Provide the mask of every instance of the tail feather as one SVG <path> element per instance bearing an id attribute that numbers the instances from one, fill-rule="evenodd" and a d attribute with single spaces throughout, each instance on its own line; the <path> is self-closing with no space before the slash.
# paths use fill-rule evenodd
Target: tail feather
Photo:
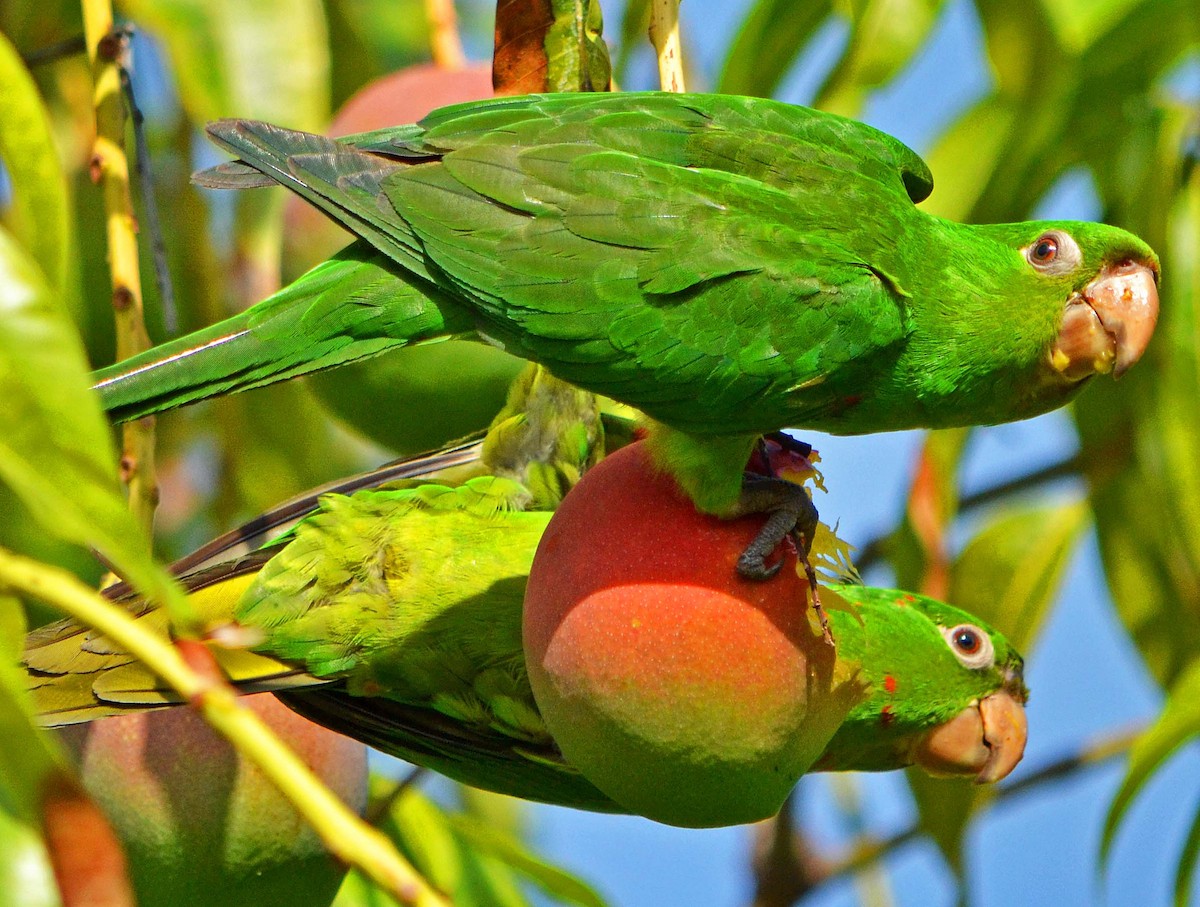
<path id="1" fill-rule="evenodd" d="M 265 188 L 279 185 L 276 181 L 241 161 L 228 161 L 192 175 L 192 179 L 194 183 L 205 188 L 233 190 L 255 188 Z"/>
<path id="2" fill-rule="evenodd" d="M 380 354 L 388 350 L 470 332 L 473 327 L 463 312 L 432 285 L 407 274 L 384 255 L 359 241 L 253 308 L 217 324 L 96 372 L 93 377 L 105 409 L 117 421 L 126 421 L 218 395 L 241 391 Z"/>
<path id="3" fill-rule="evenodd" d="M 431 279 L 420 244 L 396 215 L 386 216 L 378 203 L 381 183 L 391 172 L 409 165 L 389 156 L 359 150 L 345 142 L 252 120 L 226 119 L 208 124 L 207 132 L 215 143 L 239 158 L 235 171 L 217 169 L 199 173 L 195 179 L 202 184 L 237 187 L 262 185 L 245 174 L 244 168 L 249 167 L 301 196 L 357 236 L 362 237 L 419 277 Z"/>
<path id="4" fill-rule="evenodd" d="M 92 630 L 67 618 L 27 634 L 22 660 L 27 671 L 29 692 L 42 725 L 52 727 L 88 722 L 104 717 L 152 710 L 183 704 L 184 700 L 147 667 L 121 647 Z M 203 623 L 216 627 L 229 623 L 239 600 L 267 558 L 265 551 L 182 577 L 193 607 Z M 225 676 L 243 693 L 286 691 L 328 684 L 296 667 L 245 649 L 216 645 L 209 648 Z M 169 626 L 166 612 L 133 594 L 115 596 L 115 600 L 130 611 L 144 629 L 159 635 L 166 634 Z M 111 587 L 105 594 L 114 597 Z"/>

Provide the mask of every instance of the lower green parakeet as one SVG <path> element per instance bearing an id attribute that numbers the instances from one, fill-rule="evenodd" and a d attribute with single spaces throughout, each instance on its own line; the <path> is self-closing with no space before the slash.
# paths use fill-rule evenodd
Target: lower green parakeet
<path id="1" fill-rule="evenodd" d="M 773 514 L 738 566 L 744 576 L 766 578 L 765 559 L 788 531 L 811 530 L 811 502 L 786 482 L 757 478 L 745 488 L 743 470 L 758 435 L 790 426 L 844 434 L 988 424 L 1031 417 L 1067 403 L 1095 374 L 1124 372 L 1143 354 L 1157 316 L 1158 259 L 1143 241 L 1115 227 L 1067 221 L 965 226 L 930 215 L 915 206 L 933 190 L 925 162 L 900 142 L 854 120 L 766 99 L 671 93 L 580 93 L 494 99 L 438 109 L 419 123 L 335 140 L 250 121 L 228 119 L 209 126 L 213 140 L 240 159 L 199 176 L 202 184 L 229 189 L 284 184 L 360 238 L 354 244 L 245 313 L 97 373 L 97 388 L 112 415 L 125 420 L 218 394 L 254 387 L 420 342 L 460 336 L 481 338 L 546 366 L 559 378 L 638 408 L 654 420 L 650 438 L 656 459 L 703 512 L 729 517 L 756 511 Z"/>
<path id="2" fill-rule="evenodd" d="M 212 650 L 234 684 L 243 691 L 274 691 L 299 713 L 377 748 L 474 786 L 535 800 L 600 811 L 624 811 L 563 758 L 540 715 L 532 694 L 522 650 L 521 606 L 531 562 L 551 513 L 522 510 L 530 494 L 513 480 L 483 475 L 456 486 L 428 482 L 400 488 L 325 495 L 318 508 L 282 538 L 251 554 L 184 576 L 194 605 L 214 631 Z M 852 585 L 829 586 L 850 608 L 831 613 L 838 639 L 837 658 L 862 680 L 861 694 L 813 767 L 817 770 L 885 770 L 915 764 L 988 782 L 1005 776 L 1020 758 L 1024 745 L 1022 660 L 1002 635 L 961 611 L 922 596 Z M 30 633 L 24 656 L 41 721 L 54 727 L 173 704 L 172 696 L 142 665 L 87 629 L 64 621 Z M 165 632 L 166 615 L 129 595 L 122 601 L 149 624 Z M 229 648 L 230 634 L 247 648 Z"/>

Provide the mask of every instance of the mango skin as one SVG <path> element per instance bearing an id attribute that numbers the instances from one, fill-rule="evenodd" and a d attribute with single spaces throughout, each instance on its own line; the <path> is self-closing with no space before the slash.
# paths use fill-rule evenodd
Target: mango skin
<path id="1" fill-rule="evenodd" d="M 535 556 L 525 597 L 523 633 L 528 670 L 537 705 L 566 758 L 602 791 L 633 812 L 674 826 L 707 827 L 753 822 L 774 815 L 802 773 L 817 759 L 855 701 L 858 690 L 809 616 L 806 581 L 797 574 L 795 552 L 785 545 L 783 569 L 769 582 L 752 583 L 736 575 L 736 559 L 761 526 L 762 517 L 724 521 L 698 513 L 669 477 L 652 468 L 644 443 L 635 443 L 607 457 L 570 492 L 552 519 Z"/>
<path id="2" fill-rule="evenodd" d="M 189 708 L 174 709 L 114 717 L 64 729 L 59 733 L 76 759 L 82 783 L 109 818 L 124 846 L 139 904 L 193 907 L 327 907 L 333 900 L 347 869 L 329 856 L 315 833 L 257 768 L 243 761 L 226 741 Z M 270 694 L 258 694 L 241 700 L 291 745 L 330 788 L 359 812 L 365 807 L 367 788 L 366 747 L 299 717 Z"/>

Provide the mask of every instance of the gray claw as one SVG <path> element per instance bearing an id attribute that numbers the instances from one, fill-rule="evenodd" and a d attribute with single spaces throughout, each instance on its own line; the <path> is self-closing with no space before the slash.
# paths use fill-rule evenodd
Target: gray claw
<path id="1" fill-rule="evenodd" d="M 736 567 L 738 574 L 746 579 L 754 581 L 765 581 L 770 579 L 778 573 L 782 565 L 782 560 L 768 566 L 763 556 L 748 548 L 739 556 Z"/>

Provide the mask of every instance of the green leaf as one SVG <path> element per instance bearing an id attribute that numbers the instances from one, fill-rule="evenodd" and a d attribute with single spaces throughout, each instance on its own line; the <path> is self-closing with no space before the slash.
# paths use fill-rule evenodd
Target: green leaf
<path id="1" fill-rule="evenodd" d="M 58 302 L 51 295 L 35 264 L 6 231 L 0 230 L 0 480 L 9 485 L 46 531 L 66 540 L 94 547 L 138 588 L 161 600 L 177 603 L 182 599 L 175 586 L 149 557 L 145 537 L 129 514 L 114 474 L 115 450 L 95 397 L 89 391 L 88 371 L 79 339 Z"/>
<path id="2" fill-rule="evenodd" d="M 1160 77 L 1194 42 L 1194 4 L 1189 0 L 1143 0 L 1135 5 L 1122 2 L 1112 6 L 1112 16 L 1103 20 L 1105 31 L 1092 34 L 1086 48 L 1064 43 L 1040 0 L 977 0 L 991 62 L 996 78 L 995 104 L 1007 110 L 1014 126 L 1004 131 L 998 153 L 995 148 L 997 135 L 982 128 L 971 130 L 995 164 L 985 182 L 974 191 L 975 203 L 963 217 L 972 222 L 1000 222 L 1024 219 L 1063 172 L 1082 163 L 1088 164 L 1120 152 L 1127 127 L 1121 120 L 1131 111 L 1146 110 L 1146 97 Z M 961 163 L 978 168 L 968 144 L 962 145 Z M 938 179 L 954 165 L 933 168 Z"/>
<path id="3" fill-rule="evenodd" d="M 414 788 L 407 789 L 392 806 L 382 828 L 434 887 L 446 893 L 450 900 L 461 907 L 528 907 L 531 903 L 523 891 L 523 883 L 531 882 L 557 903 L 602 907 L 604 902 L 589 885 L 534 855 L 508 831 L 468 814 L 450 814 Z M 344 887 L 345 902 L 339 894 L 338 907 L 380 904 L 352 885 Z M 376 794 L 382 790 L 384 782 L 375 782 Z"/>
<path id="4" fill-rule="evenodd" d="M 719 79 L 717 91 L 724 93 L 768 97 L 772 96 L 808 41 L 829 16 L 832 6 L 829 0 L 806 0 L 802 4 L 791 0 L 758 0 L 746 17 L 740 30 L 732 43 Z"/>
<path id="5" fill-rule="evenodd" d="M 192 120 L 199 122 L 230 116 L 266 119 L 289 127 L 315 131 L 324 128 L 329 116 L 329 51 L 324 9 L 320 0 L 128 0 L 123 5 L 124 13 L 163 39 L 180 87 L 180 99 Z"/>
<path id="6" fill-rule="evenodd" d="M 464 842 L 476 849 L 478 853 L 492 857 L 539 887 L 546 894 L 561 902 L 590 907 L 603 907 L 604 901 L 594 889 L 576 877 L 536 856 L 512 836 L 483 821 L 467 815 L 452 815 L 447 817 L 451 828 L 459 834 Z"/>
<path id="7" fill-rule="evenodd" d="M 936 20 L 943 0 L 857 0 L 850 4 L 852 25 L 849 42 L 840 60 L 826 78 L 813 106 L 848 116 L 858 116 L 870 92 L 891 80 L 911 59 L 920 48 Z"/>
<path id="8" fill-rule="evenodd" d="M 0 736 L 6 742 L 0 749 L 0 811 L 36 828 L 39 822 L 41 794 L 45 780 L 50 774 L 63 768 L 65 763 L 54 738 L 34 724 L 35 710 L 26 689 L 27 677 L 20 665 L 20 652 L 25 630 L 23 609 L 19 601 L 12 596 L 0 595 Z"/>
<path id="9" fill-rule="evenodd" d="M 1022 651 L 1032 642 L 1053 600 L 1071 553 L 1087 522 L 1089 509 L 1081 502 L 1062 505 L 1025 508 L 1006 513 L 986 524 L 966 546 L 950 568 L 949 601 L 997 627 Z M 972 817 L 988 803 L 994 793 L 958 779 L 935 779 L 918 770 L 908 770 L 907 777 L 919 814 L 922 828 L 933 838 L 957 875 L 964 873 L 964 835 Z"/>
<path id="10" fill-rule="evenodd" d="M 993 174 L 1003 162 L 1010 135 L 1018 118 L 1016 107 L 995 95 L 983 99 L 967 111 L 942 134 L 925 158 L 935 176 L 935 192 L 921 206 L 932 214 L 954 220 L 966 220 L 970 215 Z"/>
<path id="11" fill-rule="evenodd" d="M 29 253 L 48 280 L 51 290 L 61 294 L 65 285 L 69 245 L 69 220 L 66 182 L 48 119 L 36 86 L 13 45 L 0 32 L 0 158 L 11 182 L 12 202 L 6 219 L 10 229 Z"/>
<path id="12" fill-rule="evenodd" d="M 1171 689 L 1164 708 L 1157 720 L 1138 740 L 1131 749 L 1126 774 L 1111 804 L 1105 820 L 1100 852 L 1101 862 L 1107 860 L 1117 829 L 1135 798 L 1158 767 L 1162 764 L 1185 743 L 1200 733 L 1200 658 L 1196 658 L 1187 666 Z"/>
<path id="13" fill-rule="evenodd" d="M 972 816 L 991 795 L 987 789 L 975 786 L 969 780 L 932 777 L 920 769 L 910 768 L 904 772 L 918 809 L 920 828 L 931 837 L 949 864 L 957 879 L 961 882 L 965 872 L 964 853 L 964 839 L 966 829 Z"/>
<path id="14" fill-rule="evenodd" d="M 3 903 L 8 907 L 62 907 L 57 886 L 44 844 L 37 827 L 18 820 L 4 809 L 0 809 L 0 892 L 4 893 Z"/>
<path id="15" fill-rule="evenodd" d="M 1179 186 L 1185 172 L 1180 157 L 1188 136 L 1183 117 L 1165 117 L 1157 123 L 1163 137 L 1145 144 L 1160 151 L 1143 156 L 1144 173 L 1130 177 L 1149 199 L 1175 196 L 1173 203 L 1151 210 L 1133 200 L 1114 208 L 1129 225 L 1159 240 L 1164 277 L 1161 293 L 1161 313 L 1155 339 L 1144 358 L 1125 380 L 1090 390 L 1075 405 L 1075 417 L 1082 441 L 1082 460 L 1088 479 L 1106 577 L 1117 610 L 1152 674 L 1164 685 L 1170 685 L 1200 646 L 1200 404 L 1200 192 L 1200 171 L 1193 169 L 1186 185 Z"/>
<path id="16" fill-rule="evenodd" d="M 647 46 L 647 37 L 650 21 L 650 0 L 628 0 L 622 13 L 619 31 L 619 40 L 617 56 L 613 66 L 613 75 L 618 83 L 626 82 L 628 66 L 636 49 Z"/>
<path id="17" fill-rule="evenodd" d="M 1059 42 L 1069 50 L 1077 52 L 1084 49 L 1132 9 L 1143 4 L 1145 0 L 1040 0 L 1040 4 Z"/>
<path id="18" fill-rule="evenodd" d="M 957 471 L 970 433 L 966 428 L 928 432 L 916 464 L 903 518 L 885 545 L 887 557 L 895 572 L 897 587 L 918 590 L 939 598 L 947 596 L 949 559 L 947 534 L 958 509 Z"/>
<path id="19" fill-rule="evenodd" d="M 1000 629 L 1020 652 L 1032 644 L 1056 596 L 1063 573 L 1088 521 L 1089 509 L 1082 501 L 1061 505 L 1023 508 L 1006 513 L 991 521 L 973 537 L 956 560 L 951 571 L 950 602 Z"/>
<path id="20" fill-rule="evenodd" d="M 430 51 L 429 23 L 422 0 L 328 0 L 325 7 L 328 19 L 331 75 L 334 108 L 338 108 L 353 94 L 372 80 L 428 59 Z M 462 9 L 460 4 L 458 14 L 469 18 L 472 11 Z"/>
<path id="21" fill-rule="evenodd" d="M 1174 890 L 1174 899 L 1176 907 L 1187 907 L 1197 867 L 1197 860 L 1200 855 L 1200 809 L 1195 814 L 1178 861 Z"/>

